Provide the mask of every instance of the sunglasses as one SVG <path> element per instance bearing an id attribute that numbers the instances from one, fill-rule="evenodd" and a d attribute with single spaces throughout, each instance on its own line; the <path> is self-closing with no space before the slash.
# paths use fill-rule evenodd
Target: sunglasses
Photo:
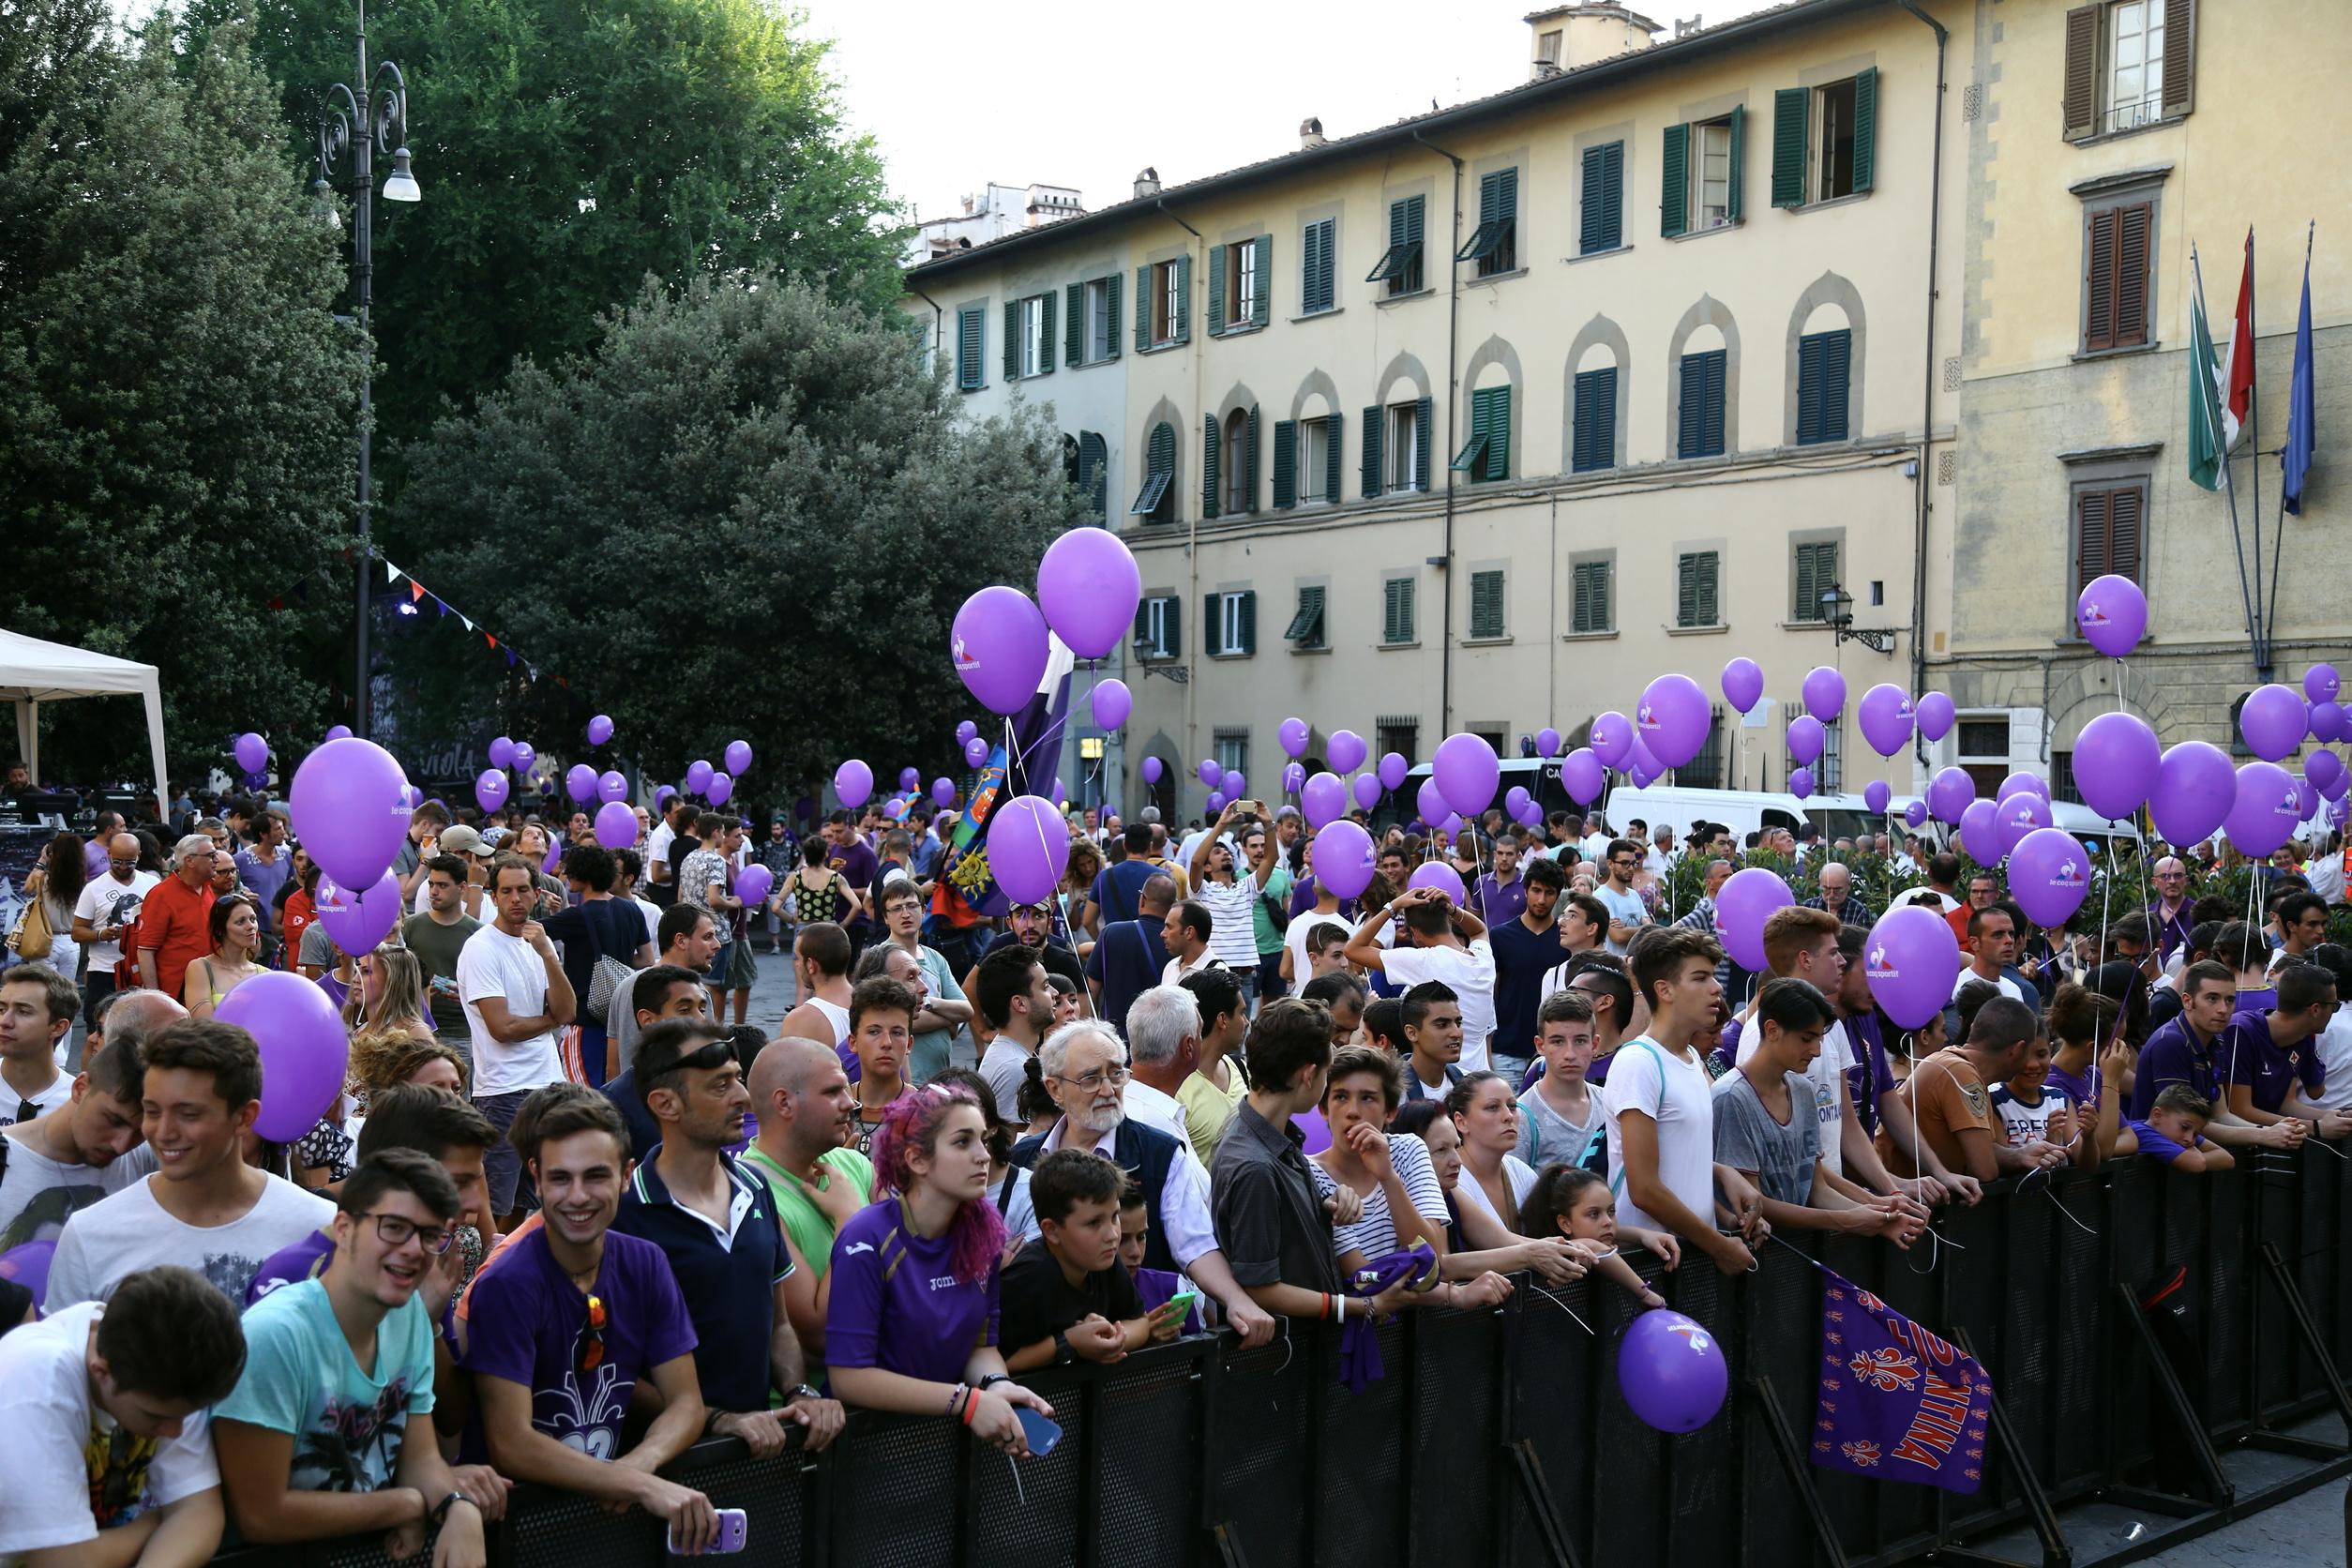
<path id="1" fill-rule="evenodd" d="M 606 1308 L 599 1296 L 592 1292 L 587 1295 L 587 1317 L 586 1336 L 580 1365 L 583 1374 L 593 1373 L 602 1365 L 606 1353 L 605 1332 L 607 1324 Z"/>

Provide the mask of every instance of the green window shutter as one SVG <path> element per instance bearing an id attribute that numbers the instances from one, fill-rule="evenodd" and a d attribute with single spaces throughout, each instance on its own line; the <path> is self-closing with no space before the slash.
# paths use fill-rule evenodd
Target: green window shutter
<path id="1" fill-rule="evenodd" d="M 1252 513 L 1259 511 L 1259 410 L 1253 404 L 1248 413 L 1245 430 L 1245 455 L 1244 475 L 1246 492 L 1243 512 Z"/>
<path id="2" fill-rule="evenodd" d="M 1204 415 L 1202 450 L 1202 500 L 1204 520 L 1214 520 L 1219 514 L 1221 436 L 1220 422 L 1214 414 Z"/>
<path id="3" fill-rule="evenodd" d="M 1121 317 L 1121 275 L 1114 271 L 1104 279 L 1105 294 L 1102 323 L 1102 342 L 1106 360 L 1119 357 L 1117 324 Z"/>
<path id="4" fill-rule="evenodd" d="M 1254 324 L 1264 327 L 1269 322 L 1273 274 L 1272 237 L 1270 234 L 1258 235 L 1253 243 L 1255 248 L 1255 289 L 1251 302 L 1251 318 Z"/>
<path id="5" fill-rule="evenodd" d="M 1573 427 L 1572 472 L 1591 472 L 1614 467 L 1614 428 L 1617 368 L 1610 366 L 1578 373 L 1576 378 Z"/>
<path id="6" fill-rule="evenodd" d="M 1826 541 L 1796 545 L 1795 573 L 1796 588 L 1791 620 L 1802 622 L 1819 622 L 1822 618 L 1820 597 L 1838 578 L 1837 544 Z"/>
<path id="7" fill-rule="evenodd" d="M 1296 505 L 1297 423 L 1284 419 L 1275 423 L 1274 430 L 1274 490 L 1273 505 L 1275 509 L 1289 509 Z"/>
<path id="8" fill-rule="evenodd" d="M 1718 593 L 1719 555 L 1712 551 L 1681 554 L 1678 563 L 1677 625 L 1681 627 L 1707 627 L 1718 625 L 1719 604 Z"/>
<path id="9" fill-rule="evenodd" d="M 1728 172 L 1726 211 L 1728 220 L 1736 223 L 1743 219 L 1744 109 L 1742 105 L 1734 107 L 1729 116 L 1728 147 Z"/>
<path id="10" fill-rule="evenodd" d="M 1422 398 L 1416 401 L 1416 426 L 1415 432 L 1417 489 L 1425 491 L 1432 486 L 1433 398 Z"/>
<path id="11" fill-rule="evenodd" d="M 1825 389 L 1822 369 L 1825 354 L 1825 335 L 1811 335 L 1800 339 L 1798 406 L 1796 439 L 1798 445 L 1815 444 L 1823 440 L 1821 408 Z"/>
<path id="12" fill-rule="evenodd" d="M 1375 498 L 1382 493 L 1384 475 L 1382 445 L 1384 434 L 1384 409 L 1376 405 L 1364 408 L 1362 415 L 1364 427 L 1361 455 L 1361 474 L 1362 494 L 1366 499 Z"/>
<path id="13" fill-rule="evenodd" d="M 1188 252 L 1174 259 L 1173 264 L 1175 273 L 1176 307 L 1172 340 L 1179 343 L 1189 341 L 1192 257 Z"/>
<path id="14" fill-rule="evenodd" d="M 1414 641 L 1414 581 L 1408 578 L 1392 578 L 1384 581 L 1383 626 L 1383 641 L 1392 644 L 1409 643 Z"/>
<path id="15" fill-rule="evenodd" d="M 1843 441 L 1849 437 L 1850 382 L 1850 333 L 1847 328 L 1829 333 L 1824 368 L 1825 388 L 1823 403 L 1825 440 Z"/>
<path id="16" fill-rule="evenodd" d="M 1706 383 L 1702 435 L 1708 455 L 1719 455 L 1726 450 L 1725 423 L 1726 351 L 1715 350 L 1706 355 Z"/>
<path id="17" fill-rule="evenodd" d="M 1697 624 L 1704 626 L 1720 625 L 1720 600 L 1719 594 L 1720 556 L 1715 552 L 1706 552 L 1701 557 L 1697 601 L 1701 619 Z"/>
<path id="18" fill-rule="evenodd" d="M 1803 205 L 1806 198 L 1806 159 L 1809 137 L 1808 119 L 1811 93 L 1807 88 L 1777 89 L 1774 94 L 1774 114 L 1772 152 L 1772 205 L 1788 209 Z"/>
<path id="19" fill-rule="evenodd" d="M 1135 649 L 1140 650 L 1148 647 L 1149 626 L 1152 604 L 1156 601 L 1147 597 L 1138 600 L 1135 617 L 1131 641 Z"/>
<path id="20" fill-rule="evenodd" d="M 1487 389 L 1492 396 L 1488 419 L 1488 445 L 1484 468 L 1478 477 L 1488 480 L 1500 480 L 1509 477 L 1512 409 L 1512 387 L 1504 385 Z"/>
<path id="21" fill-rule="evenodd" d="M 1040 375 L 1052 373 L 1056 366 L 1056 295 L 1049 291 L 1037 297 L 1037 308 L 1042 317 L 1038 370 Z M 1082 319 L 1081 311 L 1073 313 L 1073 323 Z"/>
<path id="22" fill-rule="evenodd" d="M 1066 307 L 1065 360 L 1068 366 L 1076 368 L 1084 363 L 1087 339 L 1085 303 L 1087 287 L 1086 283 L 1074 283 L 1065 287 Z"/>
<path id="23" fill-rule="evenodd" d="M 1235 651 L 1246 656 L 1254 656 L 1257 651 L 1255 611 L 1257 595 L 1254 591 L 1245 591 L 1237 596 L 1240 601 L 1239 618 L 1240 646 Z"/>
<path id="24" fill-rule="evenodd" d="M 1335 302 L 1335 220 L 1327 219 L 1308 226 L 1304 233 L 1304 250 L 1303 261 L 1302 314 L 1332 309 Z"/>
<path id="25" fill-rule="evenodd" d="M 1622 194 L 1623 143 L 1613 143 L 1587 149 L 1583 155 L 1579 249 L 1581 253 L 1590 254 L 1619 249 L 1622 242 Z"/>
<path id="26" fill-rule="evenodd" d="M 1328 416 L 1326 423 L 1326 442 L 1323 500 L 1334 504 L 1342 500 L 1342 488 L 1344 416 L 1335 412 Z"/>
<path id="27" fill-rule="evenodd" d="M 1003 379 L 1008 384 L 1018 380 L 1020 372 L 1020 305 L 1018 301 L 1007 301 L 1003 307 Z"/>
<path id="28" fill-rule="evenodd" d="M 1854 142 L 1851 171 L 1853 190 L 1858 193 L 1873 190 L 1875 175 L 1876 90 L 1877 72 L 1875 67 L 1860 70 L 1854 80 Z"/>
<path id="29" fill-rule="evenodd" d="M 1800 343 L 1798 444 L 1806 445 L 1847 440 L 1851 334 L 1845 329 L 1802 337 Z"/>
<path id="30" fill-rule="evenodd" d="M 1182 600 L 1180 596 L 1170 596 L 1165 600 L 1164 626 L 1167 654 L 1172 659 L 1182 657 L 1181 613 Z"/>
<path id="31" fill-rule="evenodd" d="M 1212 337 L 1222 335 L 1225 323 L 1226 274 L 1228 268 L 1229 248 L 1217 247 L 1211 250 L 1209 256 L 1210 270 L 1207 281 L 1208 313 L 1206 331 Z"/>
<path id="32" fill-rule="evenodd" d="M 975 306 L 963 309 L 958 314 L 957 349 L 957 386 L 964 390 L 979 389 L 984 384 L 985 310 Z"/>
<path id="33" fill-rule="evenodd" d="M 1687 459 L 1720 455 L 1724 450 L 1724 374 L 1726 350 L 1682 355 L 1678 416 L 1678 457 Z"/>
<path id="34" fill-rule="evenodd" d="M 1203 654 L 1207 656 L 1218 656 L 1227 651 L 1223 642 L 1222 594 L 1209 593 L 1204 597 Z"/>
<path id="35" fill-rule="evenodd" d="M 1661 237 L 1679 236 L 1686 232 L 1688 223 L 1688 153 L 1690 127 L 1684 123 L 1665 128 L 1661 169 Z"/>
<path id="36" fill-rule="evenodd" d="M 1504 635 L 1504 573 L 1499 569 L 1472 573 L 1470 589 L 1470 637 L 1474 640 L 1499 639 Z"/>
<path id="37" fill-rule="evenodd" d="M 1153 293 L 1152 285 L 1153 268 L 1148 264 L 1137 267 L 1134 307 L 1134 342 L 1138 353 L 1152 347 L 1151 325 Z"/>
<path id="38" fill-rule="evenodd" d="M 1572 570 L 1572 630 L 1582 633 L 1603 632 L 1610 629 L 1608 562 L 1601 560 L 1576 563 Z"/>

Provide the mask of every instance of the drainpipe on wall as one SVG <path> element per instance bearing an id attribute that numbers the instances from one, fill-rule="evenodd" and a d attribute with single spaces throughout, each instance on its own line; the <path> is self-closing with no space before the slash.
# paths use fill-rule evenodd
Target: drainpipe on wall
<path id="1" fill-rule="evenodd" d="M 1184 729 L 1187 756 L 1198 755 L 1198 747 L 1195 689 L 1199 682 L 1199 648 L 1206 642 L 1206 625 L 1198 627 L 1187 658 L 1187 680 L 1184 686 Z M 1188 605 L 1198 607 L 1202 603 L 1198 549 L 1199 510 L 1195 509 L 1188 523 L 1186 554 L 1189 567 Z M 1203 318 L 1199 331 L 1192 335 L 1190 343 L 1195 386 L 1194 400 L 1195 431 L 1199 429 L 1197 416 L 1200 411 L 1202 393 L 1203 352 L 1210 324 Z M 1155 208 L 1195 237 L 1204 271 L 1210 262 L 1204 235 L 1169 208 L 1164 198 L 1155 199 Z M 1186 308 L 1190 305 L 1188 289 Z"/>
<path id="2" fill-rule="evenodd" d="M 1937 41 L 1937 89 L 1931 107 L 1933 117 L 1930 209 L 1928 232 L 1922 430 L 1915 490 L 1914 589 L 1911 617 L 1913 693 L 1924 687 L 1926 572 L 1931 485 L 1929 459 L 1937 373 L 1936 352 L 1941 175 L 1949 30 L 1919 8 L 1915 0 L 1893 0 L 1895 4 L 1934 31 Z M 1925 741 L 1915 734 L 1915 749 L 1922 768 L 1926 761 Z"/>
<path id="3" fill-rule="evenodd" d="M 935 317 L 933 347 L 935 368 L 943 350 L 943 309 L 939 303 L 919 287 L 910 284 L 908 288 L 933 308 Z"/>
<path id="4" fill-rule="evenodd" d="M 1460 242 L 1463 159 L 1428 141 L 1416 129 L 1411 139 L 1452 163 L 1453 184 L 1450 238 L 1442 253 L 1449 269 L 1449 320 L 1446 370 L 1446 439 L 1435 458 L 1445 465 L 1442 556 L 1440 738 L 1451 732 L 1452 579 L 1455 506 L 1452 462 L 1455 445 L 1455 417 L 1459 393 L 1455 381 L 1457 348 L 1459 268 L 1453 256 Z"/>

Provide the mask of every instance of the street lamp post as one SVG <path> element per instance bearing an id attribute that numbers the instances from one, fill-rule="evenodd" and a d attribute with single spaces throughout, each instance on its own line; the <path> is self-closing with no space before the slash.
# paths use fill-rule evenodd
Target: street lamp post
<path id="1" fill-rule="evenodd" d="M 352 84 L 336 83 L 328 91 L 319 128 L 318 176 L 312 188 L 334 217 L 328 192 L 340 188 L 352 196 L 354 206 L 354 282 L 356 324 L 367 354 L 371 294 L 374 176 L 374 154 L 380 150 L 393 160 L 382 192 L 387 201 L 414 203 L 421 198 L 407 145 L 408 110 L 404 78 L 395 62 L 384 59 L 370 75 L 366 37 L 366 0 L 356 0 L 356 72 Z M 365 738 L 371 731 L 371 685 L 369 618 L 371 505 L 371 365 L 362 370 L 359 393 L 356 505 L 359 546 L 355 575 L 355 641 L 354 733 Z M 339 179 L 346 158 L 351 165 L 348 183 Z"/>

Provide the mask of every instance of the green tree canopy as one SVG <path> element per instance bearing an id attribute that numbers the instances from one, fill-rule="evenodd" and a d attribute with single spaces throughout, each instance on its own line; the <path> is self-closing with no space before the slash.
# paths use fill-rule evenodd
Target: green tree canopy
<path id="1" fill-rule="evenodd" d="M 923 362 L 901 321 L 828 300 L 809 285 L 759 275 L 743 281 L 700 279 L 673 293 L 650 282 L 633 306 L 608 320 L 596 352 L 550 368 L 527 361 L 469 417 L 446 417 L 411 456 L 411 479 L 399 504 L 406 526 L 429 544 L 416 570 L 528 651 L 541 677 L 529 685 L 454 622 L 420 616 L 407 633 L 416 650 L 435 649 L 431 679 L 400 694 L 428 734 L 493 720 L 547 751 L 573 742 L 589 713 L 610 713 L 626 749 L 661 777 L 742 735 L 761 758 L 746 792 L 773 802 L 852 755 L 947 769 L 955 722 L 973 707 L 949 663 L 949 623 L 965 596 L 992 581 L 1029 585 L 1046 543 L 1082 517 L 1054 430 L 1034 410 L 978 425 L 960 421 L 955 397 Z"/>
<path id="2" fill-rule="evenodd" d="M 341 274 L 332 235 L 314 221 L 286 173 L 287 150 L 274 95 L 235 26 L 219 29 L 192 57 L 175 59 L 168 23 L 152 24 L 129 54 L 108 42 L 103 0 L 30 0 L 0 8 L 0 526 L 8 569 L 0 574 L 0 626 L 158 665 L 175 767 L 213 766 L 230 731 L 314 732 L 328 696 L 320 642 L 347 623 L 353 433 L 363 344 L 330 314 Z M 136 711 L 120 703 L 79 702 L 44 710 L 44 772 L 56 779 L 144 774 L 145 743 Z"/>

